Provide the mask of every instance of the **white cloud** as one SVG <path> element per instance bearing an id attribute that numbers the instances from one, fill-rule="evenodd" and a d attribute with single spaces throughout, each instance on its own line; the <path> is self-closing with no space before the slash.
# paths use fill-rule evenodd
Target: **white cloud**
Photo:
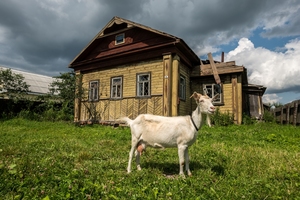
<path id="1" fill-rule="evenodd" d="M 300 91 L 300 84 L 299 80 L 300 74 L 300 59 L 299 61 L 300 53 L 300 39 L 290 40 L 285 46 L 285 52 L 277 52 L 267 49 L 260 47 L 254 47 L 254 44 L 250 40 L 246 38 L 242 38 L 239 42 L 238 46 L 233 50 L 226 55 L 225 60 L 235 60 L 238 65 L 244 65 L 248 70 L 248 80 L 250 83 L 262 85 L 266 86 L 268 89 L 268 93 L 279 92 L 291 91 L 298 92 Z"/>
<path id="2" fill-rule="evenodd" d="M 264 103 L 268 103 L 272 104 L 281 102 L 282 98 L 283 97 L 277 96 L 279 95 L 272 93 L 274 94 L 265 94 L 263 97 L 263 101 Z"/>

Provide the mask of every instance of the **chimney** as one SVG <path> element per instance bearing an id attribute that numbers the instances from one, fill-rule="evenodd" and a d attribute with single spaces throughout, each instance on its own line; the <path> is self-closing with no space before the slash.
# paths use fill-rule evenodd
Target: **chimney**
<path id="1" fill-rule="evenodd" d="M 224 62 L 224 52 L 222 52 L 221 58 L 221 62 Z"/>

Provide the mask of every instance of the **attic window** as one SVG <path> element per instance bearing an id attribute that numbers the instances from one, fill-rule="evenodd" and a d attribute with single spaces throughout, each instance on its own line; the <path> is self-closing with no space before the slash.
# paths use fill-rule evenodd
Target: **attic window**
<path id="1" fill-rule="evenodd" d="M 121 44 L 125 42 L 125 35 L 123 32 L 122 34 L 116 35 L 115 40 L 115 45 Z"/>

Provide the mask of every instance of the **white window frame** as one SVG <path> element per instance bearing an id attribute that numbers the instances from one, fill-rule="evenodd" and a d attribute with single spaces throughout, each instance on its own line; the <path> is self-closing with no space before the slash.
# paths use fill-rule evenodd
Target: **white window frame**
<path id="1" fill-rule="evenodd" d="M 90 81 L 89 84 L 89 101 L 98 101 L 99 99 L 99 81 L 97 80 L 95 81 Z"/>
<path id="2" fill-rule="evenodd" d="M 141 74 L 137 74 L 136 83 L 136 96 L 139 97 L 149 97 L 151 94 L 151 74 L 149 73 L 139 73 Z M 148 79 L 146 80 L 141 80 L 142 75 L 143 76 L 148 76 Z M 146 90 L 148 91 L 145 91 Z"/>
<path id="3" fill-rule="evenodd" d="M 218 85 L 219 84 L 203 84 L 203 93 L 212 98 L 213 97 L 217 94 L 220 94 L 213 100 L 213 104 L 215 105 L 219 104 L 223 104 L 223 88 L 222 84 Z"/>
<path id="4" fill-rule="evenodd" d="M 121 34 L 119 34 L 115 36 L 115 45 L 117 45 L 125 43 L 125 34 L 123 33 Z"/>
<path id="5" fill-rule="evenodd" d="M 111 98 L 115 99 L 119 99 L 122 98 L 123 82 L 123 77 L 121 76 L 117 77 L 112 77 L 111 80 Z"/>
<path id="6" fill-rule="evenodd" d="M 182 100 L 186 100 L 186 78 L 184 76 L 180 75 L 179 84 L 179 99 Z"/>

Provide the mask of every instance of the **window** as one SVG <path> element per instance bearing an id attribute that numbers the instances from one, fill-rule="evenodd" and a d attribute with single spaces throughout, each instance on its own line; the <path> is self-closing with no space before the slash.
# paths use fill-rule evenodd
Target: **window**
<path id="1" fill-rule="evenodd" d="M 214 104 L 223 103 L 223 98 L 222 85 L 216 84 L 207 84 L 203 85 L 203 90 L 204 94 L 205 94 L 212 98 L 213 97 L 218 94 L 219 94 L 214 100 L 213 102 Z"/>
<path id="2" fill-rule="evenodd" d="M 179 88 L 179 99 L 184 100 L 186 99 L 186 81 L 185 77 L 181 76 L 180 75 Z"/>
<path id="3" fill-rule="evenodd" d="M 123 32 L 122 34 L 116 35 L 115 40 L 115 45 L 121 44 L 125 42 L 125 36 Z"/>
<path id="4" fill-rule="evenodd" d="M 111 98 L 122 98 L 122 77 L 115 77 L 111 79 Z"/>
<path id="5" fill-rule="evenodd" d="M 99 81 L 91 81 L 89 84 L 89 101 L 98 101 L 99 99 Z"/>
<path id="6" fill-rule="evenodd" d="M 148 74 L 138 74 L 137 77 L 137 96 L 140 97 L 150 96 L 150 73 L 146 73 Z"/>

